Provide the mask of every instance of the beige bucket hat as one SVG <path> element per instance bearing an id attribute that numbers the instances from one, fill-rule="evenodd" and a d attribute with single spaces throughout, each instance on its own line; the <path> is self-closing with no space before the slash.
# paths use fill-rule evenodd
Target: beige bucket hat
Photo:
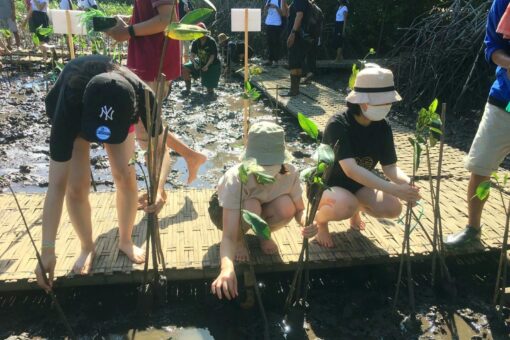
<path id="1" fill-rule="evenodd" d="M 402 99 L 395 89 L 394 78 L 392 71 L 388 69 L 382 68 L 376 64 L 368 64 L 365 68 L 359 72 L 356 78 L 354 88 L 348 95 L 346 99 L 349 103 L 360 104 L 365 103 L 371 105 L 376 105 L 387 104 L 402 100 Z"/>
<path id="2" fill-rule="evenodd" d="M 247 145 L 245 151 L 241 154 L 240 159 L 243 161 L 251 159 L 255 159 L 260 166 L 267 167 L 265 166 L 279 165 L 290 162 L 293 158 L 291 154 L 286 150 L 285 143 L 285 134 L 282 127 L 272 122 L 262 121 L 252 125 L 249 131 Z"/>
<path id="3" fill-rule="evenodd" d="M 224 43 L 224 42 L 229 40 L 229 37 L 224 33 L 220 33 L 218 36 L 218 42 L 220 45 Z"/>

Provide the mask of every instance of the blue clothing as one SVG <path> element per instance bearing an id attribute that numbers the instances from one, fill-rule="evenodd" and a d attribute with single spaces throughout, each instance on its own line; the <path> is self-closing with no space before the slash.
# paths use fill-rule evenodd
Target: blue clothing
<path id="1" fill-rule="evenodd" d="M 486 49 L 485 50 L 485 55 L 486 59 L 491 65 L 495 65 L 492 59 L 493 53 L 497 50 L 503 50 L 510 56 L 510 40 L 503 39 L 502 35 L 496 32 L 498 24 L 510 2 L 510 0 L 494 0 L 488 15 L 485 40 Z M 492 97 L 502 102 L 506 103 L 510 102 L 510 79 L 508 78 L 506 69 L 498 66 L 496 70 L 496 78 L 489 92 L 489 97 Z"/>

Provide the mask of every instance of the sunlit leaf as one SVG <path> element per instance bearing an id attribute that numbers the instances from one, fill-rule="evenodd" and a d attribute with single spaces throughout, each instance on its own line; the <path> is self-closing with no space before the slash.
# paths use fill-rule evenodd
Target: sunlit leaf
<path id="1" fill-rule="evenodd" d="M 37 28 L 37 33 L 42 36 L 47 37 L 53 34 L 53 27 L 51 26 L 47 27 L 41 27 Z"/>
<path id="2" fill-rule="evenodd" d="M 209 31 L 199 26 L 194 25 L 190 25 L 178 23 L 170 23 L 167 28 L 166 33 L 169 38 L 176 40 L 186 41 L 189 40 L 194 40 L 202 37 L 209 33 Z"/>
<path id="3" fill-rule="evenodd" d="M 248 180 L 248 172 L 246 167 L 244 163 L 241 163 L 238 170 L 239 172 L 239 177 L 240 181 L 244 184 L 247 184 Z"/>
<path id="4" fill-rule="evenodd" d="M 0 29 L 0 35 L 5 37 L 6 38 L 10 38 L 12 35 L 11 31 L 7 29 Z"/>
<path id="5" fill-rule="evenodd" d="M 267 223 L 267 222 L 257 215 L 247 210 L 243 209 L 242 214 L 243 219 L 252 229 L 256 235 L 265 239 L 269 240 L 271 236 L 271 232 Z"/>
<path id="6" fill-rule="evenodd" d="M 371 55 L 375 54 L 376 52 L 374 48 L 370 48 L 369 53 Z"/>
<path id="7" fill-rule="evenodd" d="M 251 83 L 248 81 L 246 81 L 244 85 L 245 85 L 245 91 L 248 92 L 252 89 Z"/>
<path id="8" fill-rule="evenodd" d="M 438 105 L 438 99 L 436 99 L 438 98 L 434 99 L 432 103 L 430 105 L 428 109 L 429 112 L 434 113 L 436 112 Z"/>
<path id="9" fill-rule="evenodd" d="M 314 173 L 316 169 L 315 167 L 310 167 L 305 169 L 300 172 L 300 177 L 301 181 L 308 181 Z"/>
<path id="10" fill-rule="evenodd" d="M 317 175 L 322 175 L 326 170 L 328 166 L 326 163 L 322 163 L 321 161 L 317 167 Z"/>
<path id="11" fill-rule="evenodd" d="M 359 70 L 356 64 L 353 64 L 352 69 L 351 76 L 350 74 L 349 81 L 349 89 L 352 90 L 354 89 L 355 83 L 356 78 L 359 72 Z"/>
<path id="12" fill-rule="evenodd" d="M 187 24 L 194 25 L 207 19 L 210 15 L 214 13 L 214 10 L 213 10 L 209 8 L 198 8 L 187 13 L 180 21 L 181 24 Z"/>
<path id="13" fill-rule="evenodd" d="M 249 70 L 249 74 L 252 75 L 259 75 L 263 73 L 263 68 L 260 67 L 260 66 L 252 65 L 254 66 L 250 66 Z"/>
<path id="14" fill-rule="evenodd" d="M 319 131 L 317 125 L 310 119 L 304 115 L 300 112 L 298 114 L 298 121 L 302 130 L 310 137 L 314 140 L 318 140 Z"/>
<path id="15" fill-rule="evenodd" d="M 475 196 L 479 199 L 483 201 L 487 199 L 490 193 L 491 183 L 490 181 L 483 181 L 476 189 L 476 191 Z"/>
<path id="16" fill-rule="evenodd" d="M 38 46 L 40 45 L 40 41 L 38 36 L 36 35 L 38 34 L 33 33 L 32 36 L 32 40 L 34 44 L 34 45 Z"/>
<path id="17" fill-rule="evenodd" d="M 499 182 L 499 174 L 497 172 L 493 172 L 491 175 L 491 179 L 492 178 L 497 182 Z"/>
<path id="18" fill-rule="evenodd" d="M 254 174 L 257 182 L 259 184 L 270 184 L 274 183 L 276 179 L 272 176 L 266 173 L 262 172 L 258 172 Z"/>
<path id="19" fill-rule="evenodd" d="M 203 0 L 208 6 L 209 4 L 209 8 L 210 6 L 214 11 L 218 11 L 217 10 L 214 4 L 209 0 Z"/>
<path id="20" fill-rule="evenodd" d="M 257 163 L 256 159 L 252 158 L 250 158 L 248 159 L 243 161 L 242 163 L 246 169 L 247 174 L 251 174 L 260 173 L 264 172 L 264 168 Z"/>
<path id="21" fill-rule="evenodd" d="M 335 156 L 334 151 L 329 144 L 320 144 L 317 150 L 318 156 L 318 162 L 320 163 L 324 163 L 328 165 L 332 165 L 333 164 L 335 160 Z"/>

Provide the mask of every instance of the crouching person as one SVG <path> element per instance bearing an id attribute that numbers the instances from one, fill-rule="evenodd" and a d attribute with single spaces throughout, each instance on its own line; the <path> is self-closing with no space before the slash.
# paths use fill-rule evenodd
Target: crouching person
<path id="1" fill-rule="evenodd" d="M 397 165 L 397 159 L 391 127 L 385 119 L 391 108 L 391 104 L 402 99 L 395 90 L 392 72 L 375 65 L 362 70 L 357 76 L 354 89 L 347 97 L 347 112 L 337 114 L 330 118 L 324 132 L 323 143 L 333 146 L 338 142 L 339 146 L 332 174 L 328 184 L 332 188 L 324 192 L 315 220 L 318 226 L 317 242 L 324 247 L 333 247 L 333 241 L 328 229 L 328 222 L 350 219 L 351 229 L 364 230 L 364 224 L 358 212 L 362 211 L 376 218 L 397 218 L 401 212 L 402 206 L 399 199 L 408 202 L 417 202 L 420 198 L 418 189 L 410 185 L 410 179 Z M 372 172 L 377 163 L 381 163 L 383 171 L 390 181 L 381 178 Z"/>
<path id="2" fill-rule="evenodd" d="M 224 296 L 228 299 L 233 299 L 238 295 L 237 282 L 234 267 L 234 261 L 248 261 L 248 252 L 243 241 L 243 233 L 247 232 L 250 227 L 243 222 L 240 227 L 240 206 L 258 215 L 268 223 L 270 230 L 274 232 L 286 225 L 294 218 L 302 226 L 302 233 L 304 237 L 311 237 L 315 235 L 317 230 L 315 225 L 303 228 L 303 218 L 304 204 L 302 198 L 302 191 L 299 179 L 299 173 L 294 166 L 290 165 L 291 155 L 285 150 L 284 131 L 280 126 L 269 122 L 260 122 L 252 126 L 249 132 L 247 146 L 242 158 L 243 161 L 253 159 L 263 167 L 265 173 L 274 177 L 275 182 L 267 184 L 259 184 L 255 175 L 250 174 L 247 183 L 242 185 L 239 176 L 239 164 L 228 170 L 219 181 L 217 195 L 213 196 L 209 210 L 212 220 L 223 233 L 220 247 L 221 271 L 211 287 L 212 293 L 217 295 L 220 299 Z M 277 244 L 271 239 L 267 240 L 260 238 L 260 244 L 263 254 L 274 254 L 278 252 Z"/>

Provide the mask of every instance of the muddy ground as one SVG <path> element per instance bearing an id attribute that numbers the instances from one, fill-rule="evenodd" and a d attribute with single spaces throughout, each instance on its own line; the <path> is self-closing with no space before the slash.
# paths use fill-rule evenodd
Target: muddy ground
<path id="1" fill-rule="evenodd" d="M 398 312 L 391 309 L 397 272 L 397 265 L 379 266 L 313 272 L 306 337 L 313 339 L 509 339 L 508 309 L 498 314 L 490 304 L 495 279 L 496 255 L 489 255 L 451 259 L 450 267 L 456 282 L 457 295 L 430 288 L 430 262 L 418 263 L 414 267 L 417 314 L 410 317 L 405 286 L 402 291 Z M 149 317 L 141 319 L 136 312 L 136 287 L 100 287 L 60 290 L 58 294 L 73 327 L 82 339 L 124 339 L 130 337 L 136 327 L 138 339 L 188 339 L 198 334 L 200 339 L 262 339 L 262 326 L 257 307 L 245 310 L 240 307 L 240 301 L 220 302 L 210 296 L 208 280 L 170 284 L 168 302 Z M 8 80 L 4 71 L 0 85 L 0 174 L 12 183 L 16 190 L 26 192 L 43 192 L 47 185 L 49 123 L 45 117 L 43 99 L 53 79 L 44 72 L 12 71 Z M 236 162 L 242 143 L 240 83 L 234 81 L 220 85 L 217 101 L 206 100 L 200 87 L 195 87 L 191 97 L 180 97 L 181 84 L 177 83 L 164 107 L 165 117 L 173 131 L 192 147 L 205 153 L 209 158 L 192 187 L 212 188 L 223 172 Z M 0 337 L 13 339 L 38 338 L 59 338 L 64 334 L 48 298 L 39 292 L 0 295 Z M 295 330 L 286 335 L 281 322 L 284 315 L 282 308 L 291 278 L 289 274 L 259 276 L 263 298 L 267 311 L 272 339 L 302 339 L 306 335 Z M 312 152 L 312 143 L 300 133 L 295 119 L 273 109 L 273 104 L 264 100 L 252 106 L 252 115 L 258 119 L 273 119 L 285 126 L 288 144 L 298 166 L 303 167 Z M 99 190 L 113 190 L 105 153 L 101 146 L 92 145 L 91 168 Z M 187 175 L 183 160 L 174 154 L 174 165 L 167 187 L 183 187 Z M 476 126 L 466 127 L 462 121 L 457 139 L 452 141 L 464 149 L 468 147 Z M 344 87 L 348 74 L 320 76 L 319 81 L 334 88 Z"/>

